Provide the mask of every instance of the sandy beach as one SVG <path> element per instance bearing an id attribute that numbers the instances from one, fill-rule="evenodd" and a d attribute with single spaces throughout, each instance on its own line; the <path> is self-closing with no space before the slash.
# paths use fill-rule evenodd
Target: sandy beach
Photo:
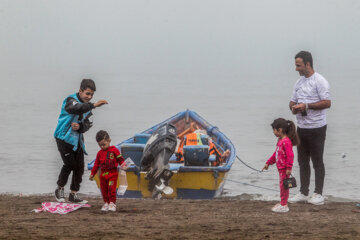
<path id="1" fill-rule="evenodd" d="M 102 198 L 86 196 L 92 208 L 83 208 L 71 213 L 64 215 L 31 212 L 34 208 L 39 208 L 44 201 L 53 201 L 52 196 L 26 196 L 0 195 L 0 239 L 138 239 L 360 239 L 360 213 L 353 203 L 342 203 L 328 202 L 322 206 L 316 206 L 308 204 L 290 204 L 290 212 L 284 214 L 272 213 L 270 209 L 276 202 L 239 200 L 238 198 L 222 198 L 214 200 L 137 200 L 133 199 L 119 200 L 117 212 L 102 213 L 100 209 L 102 205 Z"/>

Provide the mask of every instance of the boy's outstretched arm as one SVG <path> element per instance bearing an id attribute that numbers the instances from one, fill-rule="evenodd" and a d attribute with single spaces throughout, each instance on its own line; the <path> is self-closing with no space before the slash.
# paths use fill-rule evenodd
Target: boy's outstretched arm
<path id="1" fill-rule="evenodd" d="M 95 108 L 94 104 L 89 102 L 87 103 L 80 103 L 75 99 L 71 97 L 68 97 L 66 101 L 65 109 L 68 113 L 73 114 L 79 115 L 87 112 Z"/>
<path id="2" fill-rule="evenodd" d="M 99 107 L 105 104 L 109 104 L 108 103 L 106 100 L 102 99 L 100 100 L 99 100 L 94 104 L 92 105 L 95 107 Z"/>

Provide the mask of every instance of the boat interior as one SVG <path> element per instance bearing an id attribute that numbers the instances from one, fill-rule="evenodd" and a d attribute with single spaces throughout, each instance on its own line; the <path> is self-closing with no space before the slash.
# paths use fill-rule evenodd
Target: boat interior
<path id="1" fill-rule="evenodd" d="M 209 146 L 211 142 L 215 145 L 219 153 L 223 155 L 223 154 L 227 149 L 231 150 L 231 143 L 223 134 L 219 132 L 217 128 L 211 125 L 197 115 L 198 119 L 192 117 L 188 110 L 180 114 L 179 114 L 141 133 L 137 133 L 131 138 L 125 141 L 117 146 L 125 159 L 130 158 L 136 166 L 133 166 L 134 170 L 139 171 L 141 165 L 140 163 L 143 151 L 147 141 L 155 129 L 165 123 L 171 123 L 176 127 L 178 140 L 177 146 L 175 152 L 171 157 L 169 161 L 170 169 L 172 171 L 177 171 L 181 168 L 187 167 L 196 168 L 209 168 L 226 166 L 230 157 L 230 154 L 223 156 L 222 161 L 215 161 L 217 160 L 215 155 L 209 153 Z M 186 135 L 195 131 L 196 130 L 201 133 L 201 140 L 203 145 L 199 145 L 183 146 L 183 155 L 181 159 L 177 158 L 176 154 L 181 143 Z"/>

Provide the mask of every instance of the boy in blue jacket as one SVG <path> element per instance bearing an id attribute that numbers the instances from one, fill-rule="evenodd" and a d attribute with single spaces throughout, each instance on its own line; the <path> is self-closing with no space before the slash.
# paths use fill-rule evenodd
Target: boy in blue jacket
<path id="1" fill-rule="evenodd" d="M 81 83 L 79 92 L 69 95 L 63 102 L 57 126 L 54 135 L 63 163 L 63 165 L 58 178 L 57 184 L 58 186 L 55 191 L 55 197 L 58 202 L 65 202 L 64 191 L 64 187 L 68 180 L 70 173 L 73 172 L 70 188 L 69 201 L 75 203 L 87 203 L 87 201 L 81 199 L 77 196 L 84 171 L 84 154 L 87 154 L 85 148 L 83 133 L 89 130 L 92 125 L 90 118 L 92 114 L 91 110 L 108 103 L 106 100 L 100 100 L 93 104 L 90 101 L 93 97 L 96 87 L 94 81 L 90 79 L 83 79 Z"/>

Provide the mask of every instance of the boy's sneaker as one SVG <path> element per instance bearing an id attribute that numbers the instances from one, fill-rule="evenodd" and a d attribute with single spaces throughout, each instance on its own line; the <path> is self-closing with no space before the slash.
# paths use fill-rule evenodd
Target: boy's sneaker
<path id="1" fill-rule="evenodd" d="M 110 202 L 108 209 L 110 211 L 111 211 L 115 212 L 116 210 L 116 205 L 112 202 Z"/>
<path id="2" fill-rule="evenodd" d="M 287 205 L 283 206 L 282 205 L 278 203 L 278 204 L 275 205 L 272 209 L 273 212 L 282 213 L 288 212 L 289 210 L 288 206 Z"/>
<path id="3" fill-rule="evenodd" d="M 69 196 L 69 201 L 73 203 L 84 204 L 88 203 L 88 201 L 80 199 L 77 195 L 77 193 L 70 193 Z"/>
<path id="4" fill-rule="evenodd" d="M 323 205 L 325 200 L 324 201 L 324 197 L 320 194 L 316 193 L 314 193 L 308 201 L 308 203 L 310 203 L 316 205 Z"/>
<path id="5" fill-rule="evenodd" d="M 102 206 L 101 211 L 108 211 L 109 209 L 109 205 L 110 204 L 106 203 Z"/>
<path id="6" fill-rule="evenodd" d="M 299 193 L 292 197 L 288 199 L 288 202 L 292 203 L 303 202 L 307 202 L 309 198 L 310 197 L 303 195 L 300 191 Z"/>
<path id="7" fill-rule="evenodd" d="M 61 187 L 57 187 L 55 191 L 55 197 L 58 202 L 65 202 L 64 190 L 65 189 Z"/>

